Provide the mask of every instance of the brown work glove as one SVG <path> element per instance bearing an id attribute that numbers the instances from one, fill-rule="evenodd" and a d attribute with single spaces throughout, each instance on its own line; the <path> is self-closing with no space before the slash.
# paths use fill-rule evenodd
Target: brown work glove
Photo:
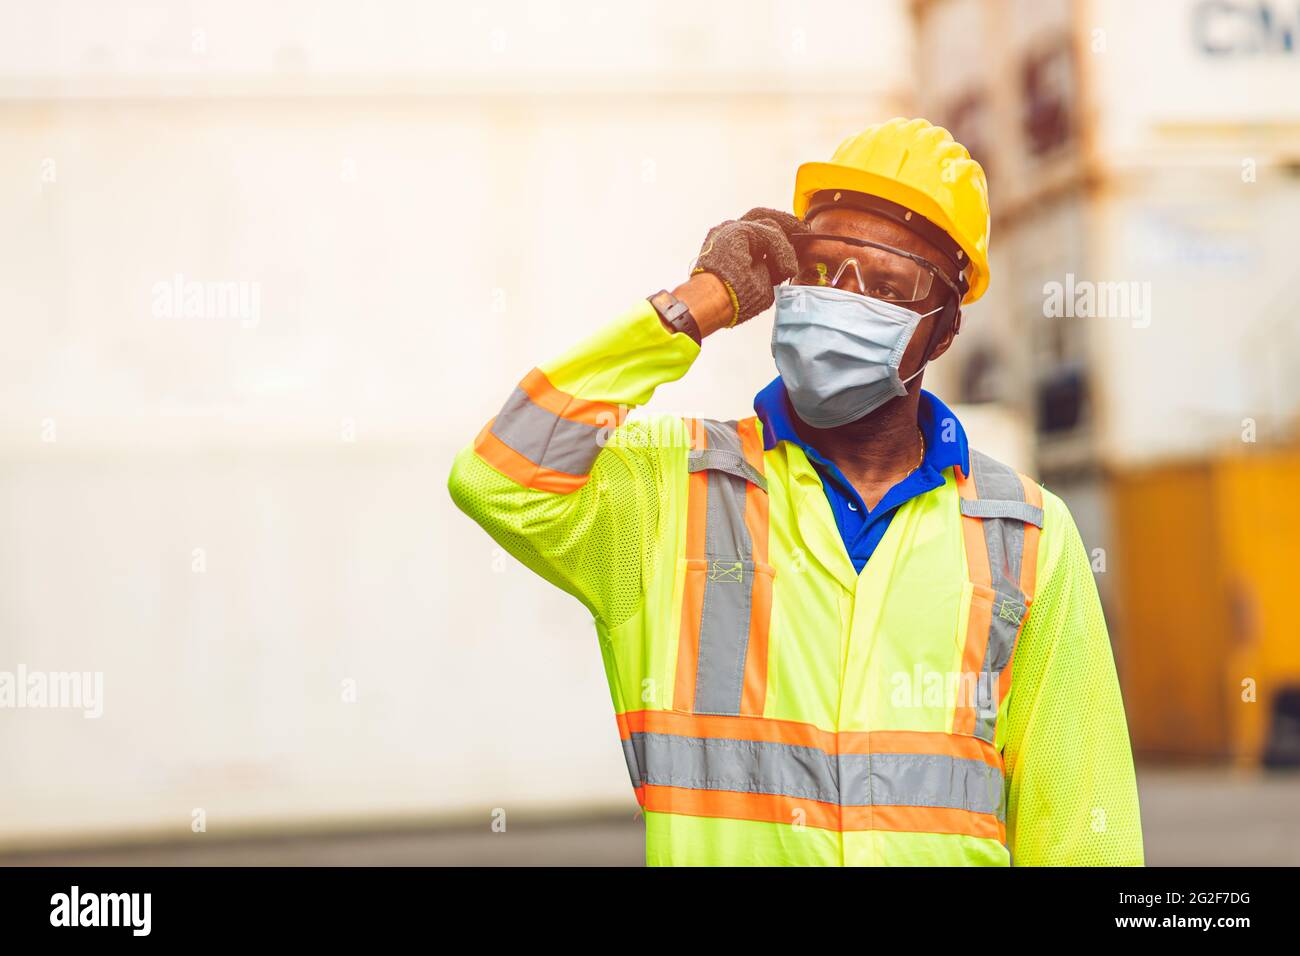
<path id="1" fill-rule="evenodd" d="M 774 300 L 773 286 L 797 274 L 799 268 L 794 249 L 787 236 L 809 231 L 809 227 L 795 216 L 774 209 L 754 208 L 737 220 L 728 220 L 709 231 L 692 273 L 708 272 L 717 276 L 729 290 L 735 312 L 731 325 L 746 321 L 770 307 Z"/>

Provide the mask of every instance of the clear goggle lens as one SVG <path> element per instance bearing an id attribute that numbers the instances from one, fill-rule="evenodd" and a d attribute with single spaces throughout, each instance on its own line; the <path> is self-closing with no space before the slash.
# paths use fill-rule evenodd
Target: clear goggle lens
<path id="1" fill-rule="evenodd" d="M 795 236 L 800 271 L 792 280 L 795 285 L 828 286 L 896 303 L 908 303 L 923 300 L 929 295 L 934 281 L 934 271 L 915 259 L 883 248 L 849 243 L 829 237 L 811 236 Z"/>

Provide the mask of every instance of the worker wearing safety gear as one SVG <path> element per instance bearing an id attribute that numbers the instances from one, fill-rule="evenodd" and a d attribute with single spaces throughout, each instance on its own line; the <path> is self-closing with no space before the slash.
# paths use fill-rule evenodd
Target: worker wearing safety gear
<path id="1" fill-rule="evenodd" d="M 846 140 L 828 163 L 806 163 L 797 173 L 793 215 L 761 208 L 709 231 L 689 280 L 644 300 L 563 355 L 530 371 L 453 467 L 449 488 L 457 504 L 523 563 L 580 600 L 593 613 L 628 771 L 645 819 L 649 864 L 961 865 L 1142 864 L 1142 842 L 1131 752 L 1113 658 L 1087 554 L 1066 505 L 1038 484 L 972 447 L 953 413 L 920 385 L 924 367 L 947 350 L 959 328 L 963 303 L 976 301 L 988 285 L 989 212 L 984 171 L 943 128 L 897 118 Z M 729 422 L 626 414 L 688 371 L 708 335 L 751 318 L 776 303 L 772 349 L 779 376 L 757 395 L 754 417 Z"/>

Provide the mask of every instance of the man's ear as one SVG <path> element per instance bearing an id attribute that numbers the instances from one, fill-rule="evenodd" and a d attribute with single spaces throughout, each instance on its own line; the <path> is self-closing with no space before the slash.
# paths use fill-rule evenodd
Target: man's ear
<path id="1" fill-rule="evenodd" d="M 947 351 L 960 328 L 962 313 L 959 305 L 958 306 L 949 327 L 937 344 L 930 356 L 931 361 L 939 357 Z"/>

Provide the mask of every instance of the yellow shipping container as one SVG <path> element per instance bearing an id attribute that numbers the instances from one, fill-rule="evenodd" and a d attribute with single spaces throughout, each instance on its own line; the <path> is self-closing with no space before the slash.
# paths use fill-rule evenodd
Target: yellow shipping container
<path id="1" fill-rule="evenodd" d="M 1245 764 L 1299 759 L 1296 705 L 1300 697 L 1300 625 L 1296 612 L 1300 588 L 1295 575 L 1300 563 L 1300 501 L 1293 489 L 1300 472 L 1300 450 L 1270 450 L 1251 455 L 1201 462 L 1158 465 L 1111 475 L 1110 486 L 1118 547 L 1115 562 L 1120 667 L 1135 751 L 1148 758 L 1174 760 L 1232 760 Z"/>

